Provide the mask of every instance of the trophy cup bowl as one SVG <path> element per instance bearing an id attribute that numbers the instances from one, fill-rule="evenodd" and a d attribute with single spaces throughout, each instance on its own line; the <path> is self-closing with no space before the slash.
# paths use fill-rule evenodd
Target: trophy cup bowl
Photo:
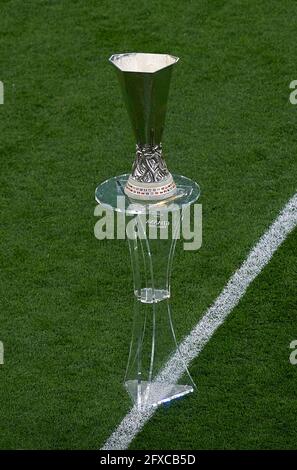
<path id="1" fill-rule="evenodd" d="M 170 172 L 169 172 L 162 153 L 162 146 L 161 142 L 164 126 L 171 74 L 173 66 L 180 58 L 165 54 L 137 53 L 113 54 L 109 60 L 116 67 L 122 91 L 136 140 L 136 154 L 131 173 L 124 189 L 125 194 L 130 198 L 141 200 L 162 200 L 173 196 L 176 192 L 176 185 Z"/>

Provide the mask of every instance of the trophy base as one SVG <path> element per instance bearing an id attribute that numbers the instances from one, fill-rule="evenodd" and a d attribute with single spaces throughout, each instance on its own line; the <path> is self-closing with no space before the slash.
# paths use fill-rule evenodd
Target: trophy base
<path id="1" fill-rule="evenodd" d="M 135 179 L 130 176 L 126 184 L 124 191 L 126 195 L 130 198 L 140 200 L 163 200 L 175 195 L 177 189 L 171 173 L 165 179 L 159 182 L 151 183 L 147 183 L 139 182 Z"/>

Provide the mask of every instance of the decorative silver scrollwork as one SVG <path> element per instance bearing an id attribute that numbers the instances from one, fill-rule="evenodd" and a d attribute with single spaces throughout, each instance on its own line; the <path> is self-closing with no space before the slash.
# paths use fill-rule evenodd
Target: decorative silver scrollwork
<path id="1" fill-rule="evenodd" d="M 167 177 L 169 173 L 165 162 L 162 156 L 162 144 L 154 145 L 144 144 L 146 145 L 136 144 L 136 157 L 132 169 L 132 178 L 140 182 L 147 183 L 159 182 L 160 181 Z"/>

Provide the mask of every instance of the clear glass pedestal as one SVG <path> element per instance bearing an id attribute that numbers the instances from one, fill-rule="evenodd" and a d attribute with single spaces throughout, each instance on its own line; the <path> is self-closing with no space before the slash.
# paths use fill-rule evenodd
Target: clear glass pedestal
<path id="1" fill-rule="evenodd" d="M 98 186 L 95 195 L 96 200 L 104 209 L 121 214 L 117 219 L 117 224 L 124 223 L 128 241 L 132 265 L 134 285 L 134 319 L 130 349 L 124 384 L 133 401 L 139 409 L 143 409 L 164 403 L 193 392 L 196 387 L 178 348 L 172 321 L 170 299 L 171 295 L 170 282 L 173 258 L 177 239 L 181 238 L 181 228 L 185 209 L 198 200 L 200 192 L 198 184 L 187 178 L 179 175 L 173 175 L 177 188 L 177 194 L 168 199 L 155 202 L 148 202 L 129 199 L 124 192 L 124 188 L 129 175 L 127 174 L 109 179 Z M 172 372 L 175 368 L 184 371 L 182 377 L 176 380 Z M 123 233 L 122 228 L 117 227 L 116 233 Z"/>

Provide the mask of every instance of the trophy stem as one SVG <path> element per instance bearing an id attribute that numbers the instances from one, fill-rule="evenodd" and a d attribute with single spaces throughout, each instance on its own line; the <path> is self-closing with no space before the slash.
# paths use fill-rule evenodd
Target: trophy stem
<path id="1" fill-rule="evenodd" d="M 161 143 L 157 145 L 143 144 L 145 145 L 137 144 L 136 147 L 136 155 L 134 163 L 132 169 L 132 178 L 140 182 L 149 183 L 154 183 L 159 182 L 165 179 L 169 174 L 166 164 L 162 156 L 162 147 Z"/>

